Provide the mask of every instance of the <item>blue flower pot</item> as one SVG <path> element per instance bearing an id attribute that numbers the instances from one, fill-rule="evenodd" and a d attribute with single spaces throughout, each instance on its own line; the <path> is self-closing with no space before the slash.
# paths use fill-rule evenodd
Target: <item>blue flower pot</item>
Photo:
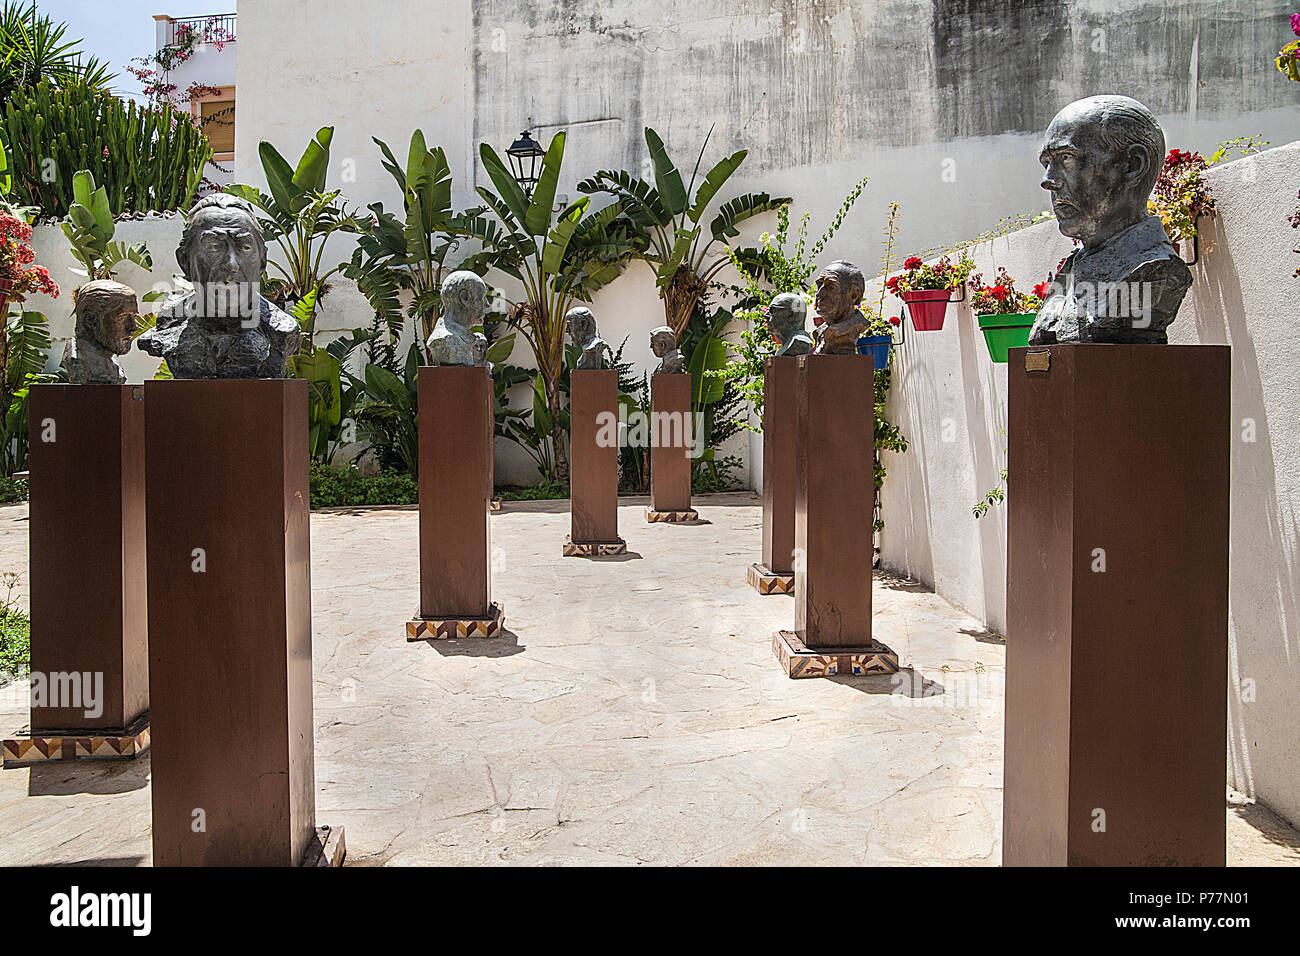
<path id="1" fill-rule="evenodd" d="M 888 365 L 890 348 L 892 337 L 887 335 L 861 336 L 857 341 L 857 354 L 862 355 L 869 355 L 873 357 L 874 368 L 879 371 Z"/>

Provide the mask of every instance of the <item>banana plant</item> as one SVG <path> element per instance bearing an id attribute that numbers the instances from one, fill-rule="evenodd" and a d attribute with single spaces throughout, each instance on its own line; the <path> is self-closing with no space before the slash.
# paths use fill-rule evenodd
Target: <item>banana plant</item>
<path id="1" fill-rule="evenodd" d="M 104 187 L 97 187 L 92 173 L 83 169 L 73 176 L 74 201 L 69 209 L 69 218 L 61 226 L 70 243 L 73 255 L 86 269 L 71 271 L 85 276 L 90 280 L 115 278 L 115 267 L 127 260 L 147 270 L 152 269 L 152 259 L 145 243 L 128 244 L 113 241 L 115 233 L 115 219 Z"/>
<path id="2" fill-rule="evenodd" d="M 665 322 L 681 338 L 711 280 L 729 261 L 725 253 L 710 262 L 710 252 L 716 244 L 726 245 L 739 235 L 738 224 L 791 202 L 789 197 L 774 198 L 765 192 L 741 194 L 722 204 L 706 227 L 703 222 L 704 213 L 748 154 L 742 149 L 719 161 L 705 175 L 697 190 L 695 184 L 712 129 L 705 139 L 688 185 L 670 158 L 660 136 L 648 126 L 643 130 L 654 172 L 652 184 L 625 171 L 602 170 L 578 185 L 578 191 L 587 194 L 604 193 L 615 197 L 644 240 L 644 251 L 636 256 L 653 268 L 665 313 Z"/>
<path id="3" fill-rule="evenodd" d="M 457 217 L 452 207 L 452 174 L 443 148 L 427 146 L 423 133 L 417 129 L 411 136 L 405 169 L 385 142 L 373 138 L 384 157 L 383 165 L 403 192 L 404 219 L 385 210 L 382 203 L 374 203 L 345 274 L 356 281 L 394 340 L 399 337 L 405 320 L 399 299 L 404 290 L 412 295 L 407 315 L 420 320 L 420 343 L 427 341 L 440 312 L 440 289 L 445 272 L 449 270 L 448 258 L 467 237 L 461 219 L 474 219 L 486 211 L 480 206 Z M 496 256 L 490 250 L 466 257 L 454 267 L 484 274 Z"/>
<path id="4" fill-rule="evenodd" d="M 6 476 L 26 469 L 28 453 L 28 398 L 30 385 L 56 381 L 58 376 L 44 372 L 51 346 L 51 338 L 46 317 L 40 312 L 15 310 L 0 318 L 0 432 L 0 466 Z"/>
<path id="5" fill-rule="evenodd" d="M 585 196 L 555 212 L 555 203 L 567 134 L 562 129 L 553 136 L 543 159 L 538 181 L 531 196 L 526 194 L 495 150 L 486 142 L 480 146 L 480 158 L 497 192 L 481 186 L 476 188 L 494 217 L 463 217 L 461 228 L 480 241 L 497 269 L 523 282 L 526 298 L 511 309 L 508 321 L 518 329 L 534 353 L 545 398 L 544 420 L 549 422 L 556 478 L 567 483 L 569 470 L 562 429 L 559 383 L 565 360 L 566 313 L 576 301 L 589 301 L 594 291 L 613 280 L 645 245 L 628 218 L 620 215 L 623 209 L 622 199 L 589 213 L 590 198 Z"/>
<path id="6" fill-rule="evenodd" d="M 287 303 L 296 303 L 315 291 L 312 307 L 300 320 L 304 335 L 304 351 L 314 350 L 315 317 L 319 303 L 329 290 L 328 280 L 345 268 L 345 261 L 326 269 L 323 260 L 329 238 L 339 232 L 359 233 L 364 227 L 362 221 L 349 211 L 340 190 L 326 190 L 333 127 L 322 127 L 302 155 L 296 167 L 292 167 L 271 143 L 263 140 L 259 146 L 259 156 L 270 193 L 264 193 L 250 185 L 232 184 L 225 191 L 246 200 L 258 210 L 267 243 L 276 243 L 279 255 L 269 259 L 267 266 L 280 274 L 268 284 L 273 290 L 272 295 Z"/>

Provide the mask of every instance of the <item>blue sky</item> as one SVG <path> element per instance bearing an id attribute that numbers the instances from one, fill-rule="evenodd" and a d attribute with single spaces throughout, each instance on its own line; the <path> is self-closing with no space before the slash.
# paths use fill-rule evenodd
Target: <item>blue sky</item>
<path id="1" fill-rule="evenodd" d="M 124 95 L 139 96 L 141 86 L 124 68 L 133 59 L 153 52 L 155 45 L 155 14 L 166 14 L 176 18 L 236 12 L 236 0 L 37 0 L 40 13 L 69 25 L 65 39 L 81 37 L 83 50 L 109 63 L 118 76 L 113 82 L 114 89 Z"/>

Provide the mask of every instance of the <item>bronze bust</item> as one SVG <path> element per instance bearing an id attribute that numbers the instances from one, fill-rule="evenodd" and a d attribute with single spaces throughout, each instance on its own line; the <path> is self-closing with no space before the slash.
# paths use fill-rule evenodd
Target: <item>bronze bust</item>
<path id="1" fill-rule="evenodd" d="M 859 307 L 865 290 L 865 278 L 861 270 L 847 261 L 840 260 L 831 264 L 819 274 L 816 280 L 815 310 L 818 326 L 813 333 L 816 343 L 815 354 L 856 354 L 857 340 L 864 332 L 868 324 Z"/>
<path id="2" fill-rule="evenodd" d="M 774 354 L 778 356 L 797 356 L 813 352 L 816 344 L 805 328 L 807 304 L 802 295 L 791 293 L 783 293 L 775 296 L 769 305 L 767 317 L 768 330 L 780 347 Z"/>
<path id="3" fill-rule="evenodd" d="M 486 366 L 487 341 L 483 334 L 471 331 L 472 327 L 482 323 L 487 309 L 487 288 L 483 280 L 472 271 L 460 270 L 452 273 L 443 281 L 441 288 L 441 312 L 426 342 L 430 364 L 434 366 Z"/>
<path id="4" fill-rule="evenodd" d="M 670 326 L 662 326 L 652 330 L 650 334 L 650 342 L 652 351 L 655 356 L 662 360 L 653 374 L 684 374 L 686 370 L 684 357 L 677 347 L 677 335 Z"/>
<path id="5" fill-rule="evenodd" d="M 260 282 L 267 260 L 266 243 L 254 210 L 246 201 L 222 192 L 200 200 L 190 212 L 176 256 L 186 278 L 194 284 L 194 292 L 169 302 L 159 311 L 155 327 L 137 338 L 139 349 L 164 359 L 176 379 L 284 378 L 287 360 L 300 348 L 301 332 L 295 320 L 260 295 Z"/>
<path id="6" fill-rule="evenodd" d="M 607 343 L 598 336 L 595 317 L 589 308 L 577 307 L 567 312 L 566 319 L 571 340 L 581 351 L 576 367 L 582 370 L 599 370 L 605 367 L 605 355 L 611 351 Z"/>
<path id="7" fill-rule="evenodd" d="M 125 384 L 126 378 L 116 363 L 115 356 L 129 354 L 135 334 L 139 310 L 136 292 L 128 286 L 112 280 L 93 280 L 74 292 L 75 334 L 68 342 L 61 362 L 71 384 Z"/>
<path id="8" fill-rule="evenodd" d="M 1064 262 L 1053 280 L 1030 334 L 1030 345 L 1062 343 L 1167 343 L 1167 327 L 1174 321 L 1193 276 L 1172 245 L 1159 218 L 1149 214 L 1147 203 L 1165 160 L 1165 136 L 1154 116 L 1140 103 L 1128 97 L 1108 95 L 1085 98 L 1066 106 L 1050 123 L 1039 159 L 1046 171 L 1041 186 L 1052 194 L 1052 205 L 1061 233 L 1082 243 Z"/>

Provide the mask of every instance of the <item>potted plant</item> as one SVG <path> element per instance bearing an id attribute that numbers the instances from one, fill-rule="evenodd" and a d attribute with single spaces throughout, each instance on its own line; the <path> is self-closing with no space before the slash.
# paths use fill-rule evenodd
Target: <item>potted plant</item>
<path id="1" fill-rule="evenodd" d="M 1203 216 L 1214 217 L 1216 213 L 1215 201 L 1204 175 L 1210 165 L 1198 152 L 1170 149 L 1148 204 L 1149 211 L 1161 219 L 1168 236 L 1183 258 L 1191 262 L 1197 258 L 1196 242 L 1198 235 L 1197 222 Z"/>
<path id="2" fill-rule="evenodd" d="M 952 292 L 963 286 L 973 269 L 973 263 L 964 253 L 955 264 L 946 255 L 933 264 L 927 264 L 918 256 L 909 257 L 904 263 L 904 272 L 885 281 L 887 290 L 903 299 L 907 305 L 915 331 L 932 331 L 942 329 Z"/>
<path id="3" fill-rule="evenodd" d="M 992 361 L 998 364 L 1007 364 L 1009 348 L 1027 346 L 1031 329 L 1051 283 L 1050 279 L 1035 286 L 1032 295 L 1015 290 L 1014 280 L 1002 266 L 998 271 L 993 285 L 985 285 L 981 273 L 973 276 L 972 308 L 976 315 Z"/>

